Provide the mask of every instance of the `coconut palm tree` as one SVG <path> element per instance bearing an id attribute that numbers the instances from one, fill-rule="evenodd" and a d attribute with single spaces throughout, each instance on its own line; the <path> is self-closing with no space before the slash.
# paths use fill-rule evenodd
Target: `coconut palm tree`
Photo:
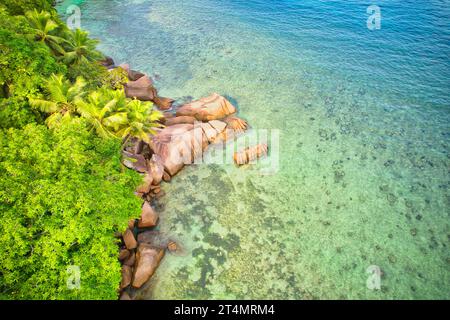
<path id="1" fill-rule="evenodd" d="M 86 100 L 78 100 L 77 105 L 79 114 L 87 120 L 87 121 L 100 137 L 115 137 L 117 132 L 128 123 L 126 108 L 127 100 L 123 90 L 113 90 L 103 87 L 90 93 Z"/>
<path id="2" fill-rule="evenodd" d="M 34 40 L 42 42 L 46 44 L 51 48 L 54 53 L 62 55 L 64 52 L 62 45 L 65 41 L 65 39 L 57 35 L 56 32 L 59 26 L 52 18 L 51 14 L 49 12 L 43 11 L 40 12 L 35 9 L 32 11 L 28 11 L 25 15 L 30 26 L 32 32 L 32 36 Z"/>
<path id="3" fill-rule="evenodd" d="M 154 135 L 157 133 L 154 129 L 163 126 L 157 121 L 162 118 L 162 114 L 154 109 L 152 102 L 144 102 L 135 99 L 128 102 L 126 109 L 128 123 L 115 134 L 123 139 L 123 147 L 130 138 L 136 138 L 147 143 L 151 142 L 149 135 Z"/>
<path id="4" fill-rule="evenodd" d="M 55 127 L 63 121 L 70 120 L 77 114 L 77 104 L 82 98 L 84 94 L 83 89 L 86 85 L 86 83 L 84 79 L 80 77 L 77 78 L 74 84 L 73 84 L 62 75 L 57 75 L 53 74 L 47 81 L 44 89 L 46 93 L 44 99 L 29 98 L 29 101 L 31 106 L 38 109 L 43 112 L 51 114 L 46 120 L 47 125 L 50 127 Z"/>
<path id="5" fill-rule="evenodd" d="M 78 65 L 83 63 L 101 60 L 103 56 L 100 52 L 95 49 L 99 41 L 94 39 L 90 39 L 88 32 L 78 29 L 74 31 L 69 31 L 67 35 L 67 41 L 64 46 L 65 52 L 63 58 L 64 62 L 69 65 L 78 64 Z"/>
<path id="6" fill-rule="evenodd" d="M 142 102 L 138 100 L 131 100 L 127 99 L 123 90 L 113 90 L 107 87 L 103 87 L 87 95 L 87 99 L 79 99 L 77 102 L 77 109 L 80 115 L 85 118 L 98 135 L 104 137 L 118 137 L 123 139 L 123 147 L 130 138 L 137 138 L 147 143 L 150 142 L 149 134 L 156 134 L 155 127 L 161 127 L 161 124 L 157 122 L 162 116 L 160 112 L 154 110 L 151 102 Z"/>

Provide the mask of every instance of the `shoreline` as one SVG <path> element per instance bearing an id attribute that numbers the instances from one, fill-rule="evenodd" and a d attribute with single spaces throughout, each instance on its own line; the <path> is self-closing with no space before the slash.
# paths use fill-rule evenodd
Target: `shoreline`
<path id="1" fill-rule="evenodd" d="M 179 105 L 174 105 L 175 100 L 159 96 L 151 78 L 140 71 L 132 70 L 127 63 L 116 66 L 112 58 L 108 57 L 101 63 L 110 71 L 121 69 L 127 73 L 128 81 L 123 87 L 128 98 L 152 102 L 163 115 L 161 120 L 162 128 L 157 130 L 156 135 L 150 135 L 150 144 L 137 139 L 128 142 L 124 149 L 122 162 L 124 166 L 141 174 L 144 180 L 134 193 L 143 200 L 142 210 L 139 218 L 130 220 L 125 231 L 115 237 L 121 239 L 118 258 L 122 266 L 122 281 L 120 285 L 119 300 L 133 300 L 139 290 L 151 280 L 166 252 L 174 254 L 181 250 L 181 246 L 171 238 L 166 238 L 158 232 L 159 214 L 154 210 L 155 202 L 166 195 L 160 186 L 163 182 L 167 183 L 187 165 L 192 164 L 205 153 L 209 146 L 234 140 L 249 128 L 248 123 L 237 116 L 238 110 L 224 97 L 214 93 L 207 97 Z M 233 154 L 233 161 L 238 166 L 247 164 L 268 154 L 268 147 L 265 143 L 239 150 Z"/>

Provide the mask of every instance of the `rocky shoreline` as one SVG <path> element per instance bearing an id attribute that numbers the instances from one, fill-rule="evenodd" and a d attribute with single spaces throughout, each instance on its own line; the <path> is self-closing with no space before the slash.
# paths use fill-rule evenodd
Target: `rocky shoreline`
<path id="1" fill-rule="evenodd" d="M 161 183 L 168 182 L 186 165 L 191 164 L 203 154 L 211 144 L 224 143 L 236 138 L 248 129 L 248 122 L 236 116 L 237 110 L 227 99 L 215 93 L 207 97 L 178 106 L 174 105 L 175 100 L 159 96 L 151 78 L 142 72 L 133 70 L 126 63 L 116 67 L 112 58 L 108 57 L 101 63 L 111 71 L 118 70 L 127 74 L 128 82 L 123 86 L 127 97 L 144 101 L 151 101 L 163 114 L 161 121 L 162 128 L 157 129 L 155 135 L 150 136 L 150 143 L 134 140 L 128 142 L 123 151 L 123 165 L 143 175 L 143 183 L 136 189 L 135 194 L 143 199 L 142 211 L 138 219 L 130 220 L 127 229 L 122 233 L 114 235 L 120 240 L 120 245 L 118 258 L 122 265 L 122 279 L 119 292 L 120 300 L 133 300 L 137 290 L 147 283 L 155 272 L 167 251 L 174 253 L 180 250 L 179 244 L 161 235 L 156 229 L 160 215 L 154 210 L 154 202 L 165 195 L 161 188 Z M 267 145 L 257 145 L 235 153 L 233 157 L 236 165 L 243 165 L 267 154 L 268 150 Z"/>

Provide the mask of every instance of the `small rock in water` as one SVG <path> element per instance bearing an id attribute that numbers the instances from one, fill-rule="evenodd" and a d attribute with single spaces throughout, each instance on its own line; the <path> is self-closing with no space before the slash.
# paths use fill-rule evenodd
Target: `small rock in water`
<path id="1" fill-rule="evenodd" d="M 259 145 L 252 147 L 247 148 L 240 152 L 236 152 L 233 157 L 234 161 L 237 165 L 244 165 L 249 163 L 265 155 L 267 155 L 268 151 L 268 147 L 267 144 L 259 144 Z"/>
<path id="2" fill-rule="evenodd" d="M 172 241 L 170 243 L 169 241 L 168 247 L 167 247 L 170 252 L 174 252 L 178 250 L 178 247 L 176 243 Z"/>
<path id="3" fill-rule="evenodd" d="M 233 115 L 231 116 L 229 116 L 223 120 L 227 125 L 227 128 L 232 130 L 238 133 L 241 133 L 247 130 L 248 129 L 248 125 L 247 121 L 244 120 Z"/>

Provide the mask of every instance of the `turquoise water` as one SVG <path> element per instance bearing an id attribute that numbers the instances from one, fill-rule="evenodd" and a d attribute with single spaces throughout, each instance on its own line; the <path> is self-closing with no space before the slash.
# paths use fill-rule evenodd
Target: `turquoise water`
<path id="1" fill-rule="evenodd" d="M 263 175 L 257 166 L 239 168 L 229 165 L 197 165 L 188 167 L 163 188 L 167 195 L 158 204 L 163 234 L 178 241 L 184 249 L 178 254 L 167 254 L 152 280 L 137 296 L 146 299 L 204 299 L 219 298 L 242 299 L 383 299 L 450 298 L 449 158 L 450 112 L 450 6 L 448 1 L 372 1 L 381 7 L 381 29 L 370 31 L 366 26 L 368 2 L 362 1 L 262 0 L 238 1 L 190 0 L 122 1 L 97 0 L 93 1 L 64 1 L 58 8 L 63 13 L 68 4 L 77 3 L 82 11 L 81 26 L 103 41 L 100 48 L 119 62 L 130 62 L 133 68 L 146 72 L 154 77 L 162 95 L 183 101 L 217 92 L 230 98 L 254 129 L 279 129 L 279 170 L 270 175 Z M 383 273 L 380 291 L 367 287 L 368 267 L 380 266 Z"/>

